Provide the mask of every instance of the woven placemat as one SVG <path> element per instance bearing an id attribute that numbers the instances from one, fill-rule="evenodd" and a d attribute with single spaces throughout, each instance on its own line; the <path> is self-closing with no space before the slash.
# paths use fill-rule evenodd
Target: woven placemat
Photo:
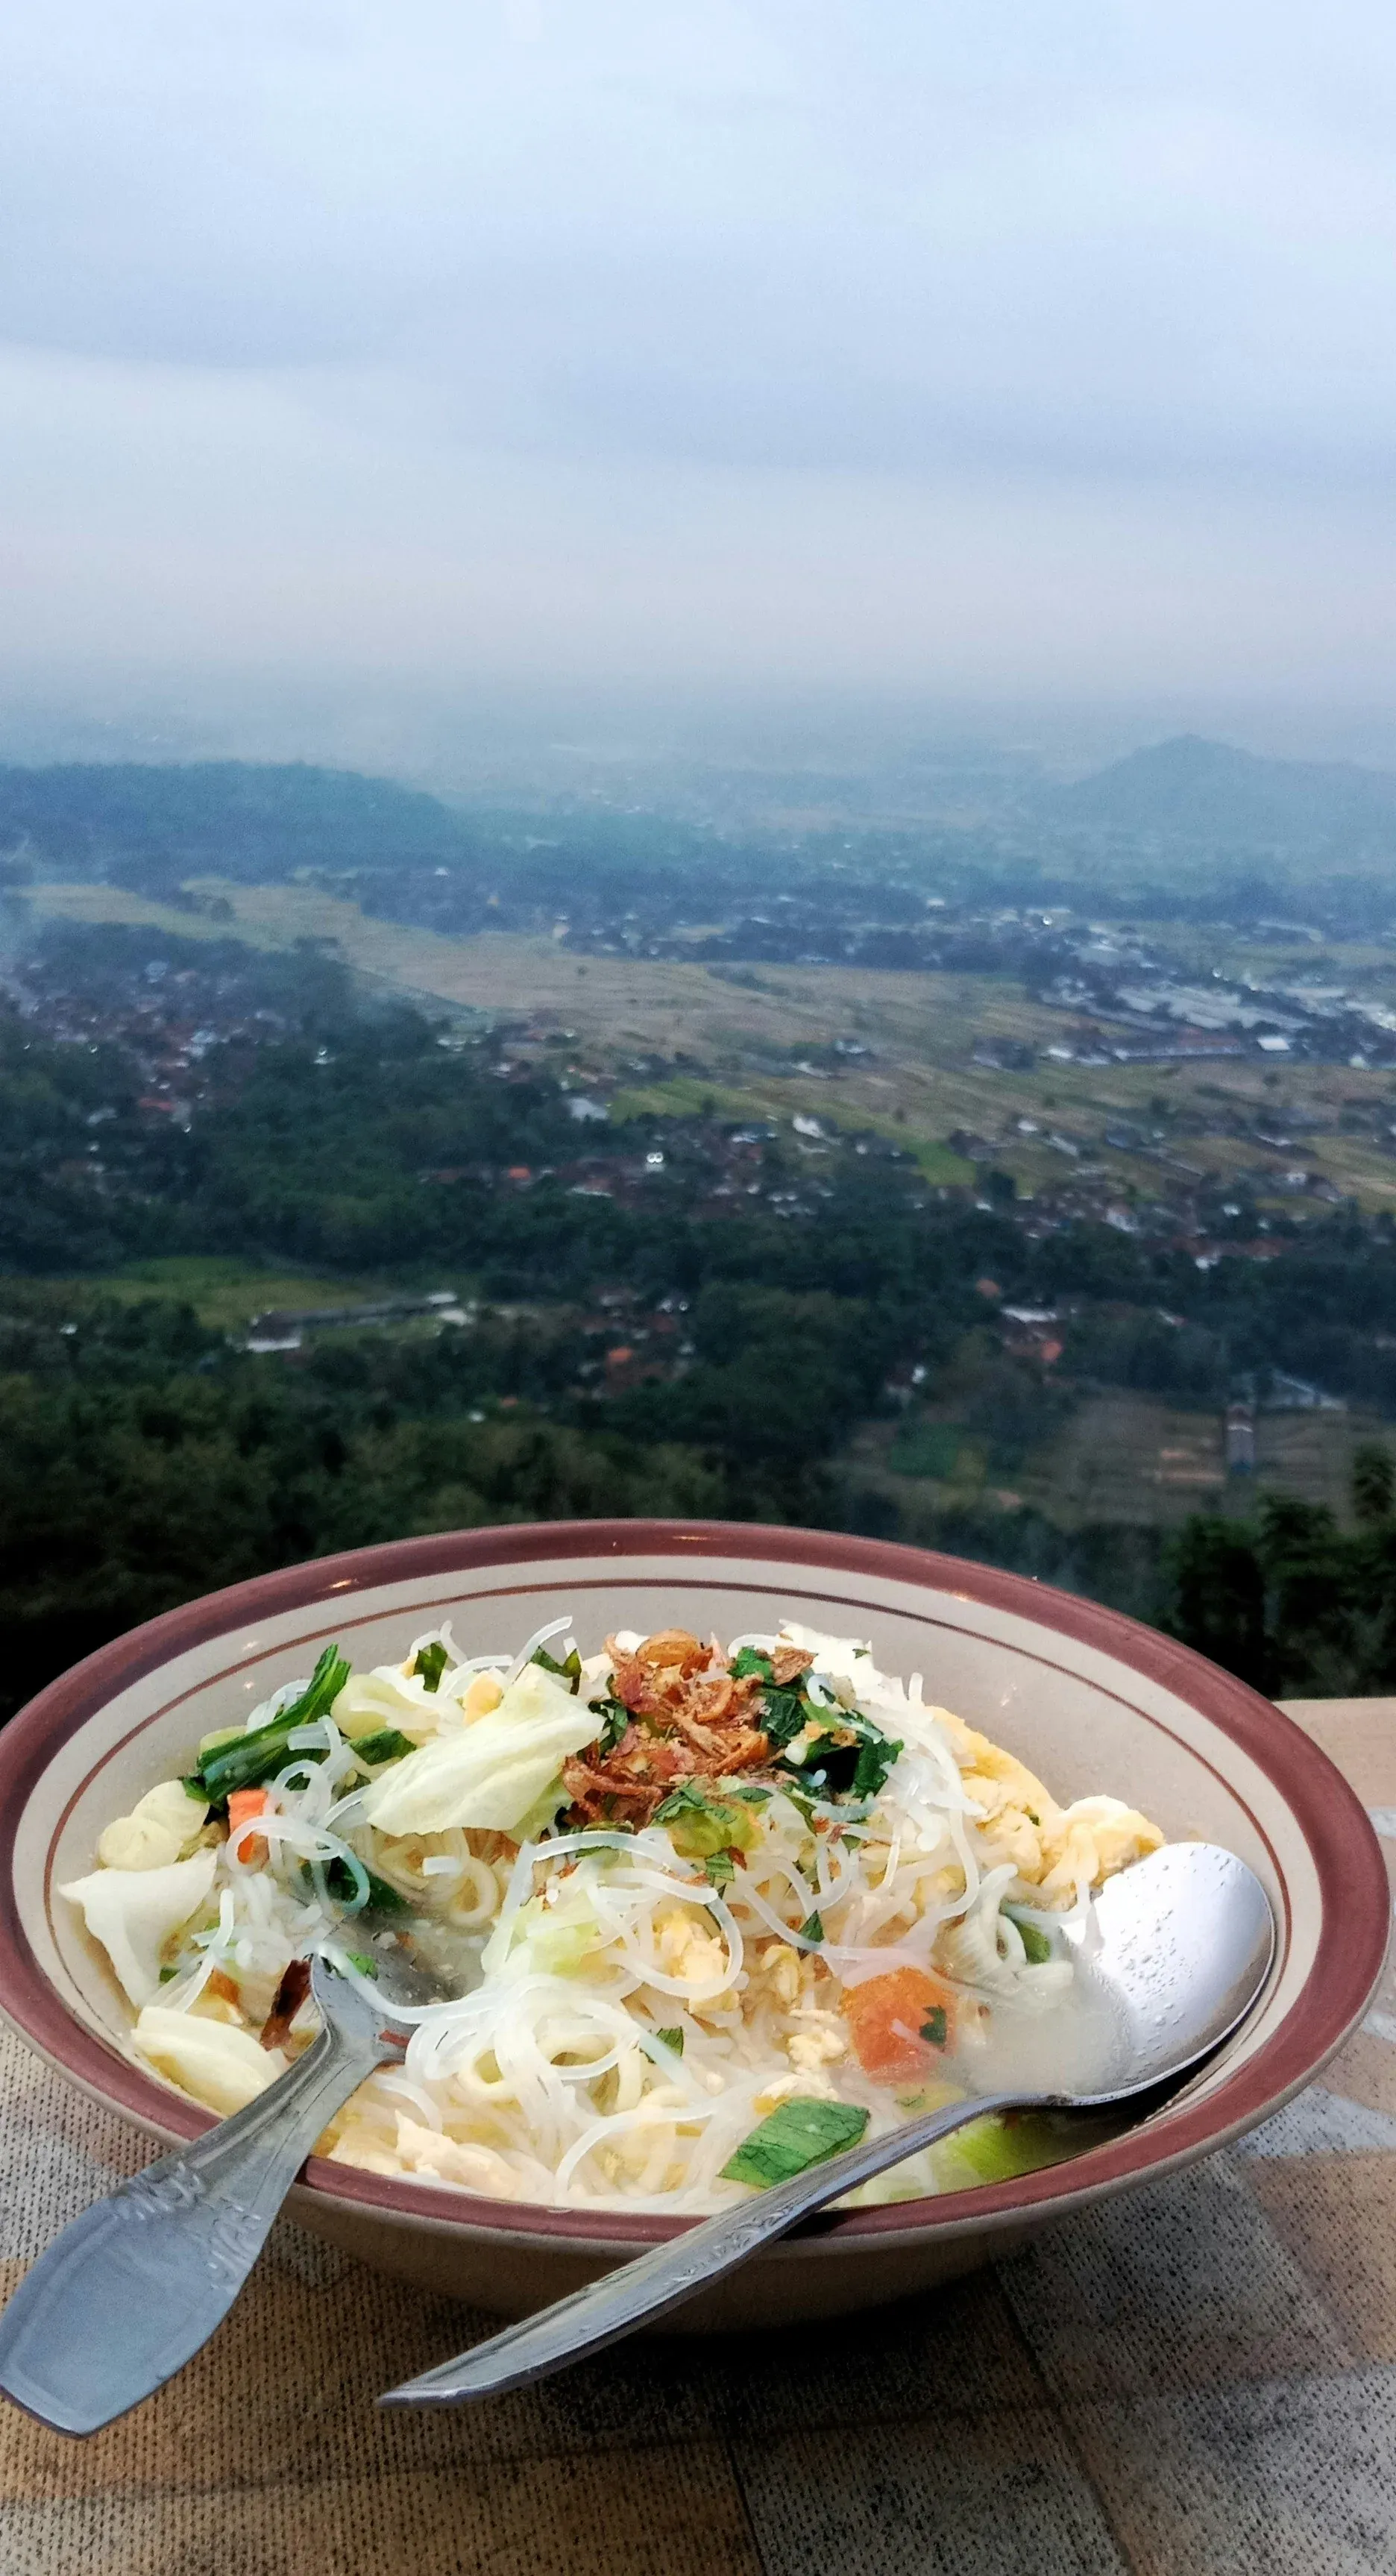
<path id="1" fill-rule="evenodd" d="M 475 2576 L 923 2576 L 1386 2576 L 1396 2567 L 1396 1981 L 1390 1971 L 1368 2022 L 1314 2088 L 1236 2152 L 1059 2226 L 997 2269 L 906 2307 L 766 2338 L 630 2344 L 544 2386 L 453 2415 L 380 2416 L 375 2394 L 490 2329 L 489 2321 L 374 2276 L 286 2223 L 215 2343 L 155 2400 L 85 2444 L 65 2441 L 0 2403 L 0 2568 L 5 2576 Z M 0 2223 L 5 2291 L 61 2224 L 150 2152 L 7 2037 L 0 2041 Z M 1396 1703 L 1296 1709 L 1396 1838 Z"/>

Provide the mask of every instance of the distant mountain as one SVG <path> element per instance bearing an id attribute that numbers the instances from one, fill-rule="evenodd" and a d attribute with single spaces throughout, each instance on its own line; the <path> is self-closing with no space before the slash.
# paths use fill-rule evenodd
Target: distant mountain
<path id="1" fill-rule="evenodd" d="M 1070 786 L 1044 791 L 1036 804 L 1042 819 L 1064 828 L 1107 833 L 1146 843 L 1159 839 L 1280 853 L 1324 853 L 1351 861 L 1396 855 L 1396 775 L 1345 764 L 1306 763 L 1264 758 L 1190 734 L 1141 750 Z"/>
<path id="2" fill-rule="evenodd" d="M 434 863 L 459 865 L 471 856 L 475 839 L 468 824 L 428 794 L 350 772 L 306 766 L 214 762 L 172 766 L 72 764 L 40 768 L 0 767 L 0 855 L 27 863 L 32 870 L 103 877 L 154 891 L 193 875 L 212 873 L 255 882 L 283 879 L 301 868 Z"/>

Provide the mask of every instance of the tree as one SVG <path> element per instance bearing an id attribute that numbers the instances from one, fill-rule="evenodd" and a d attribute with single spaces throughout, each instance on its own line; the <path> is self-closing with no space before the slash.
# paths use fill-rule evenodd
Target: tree
<path id="1" fill-rule="evenodd" d="M 1264 1692 L 1271 1689 L 1274 1659 L 1267 1632 L 1265 1575 L 1251 1539 L 1233 1524 L 1214 1515 L 1192 1515 L 1175 1541 L 1171 1557 L 1173 1601 L 1164 1623 L 1174 1635 Z"/>
<path id="2" fill-rule="evenodd" d="M 1389 1450 L 1382 1443 L 1363 1443 L 1354 1454 L 1351 1473 L 1352 1508 L 1359 1523 L 1370 1526 L 1390 1518 L 1396 1497 L 1396 1465 Z"/>

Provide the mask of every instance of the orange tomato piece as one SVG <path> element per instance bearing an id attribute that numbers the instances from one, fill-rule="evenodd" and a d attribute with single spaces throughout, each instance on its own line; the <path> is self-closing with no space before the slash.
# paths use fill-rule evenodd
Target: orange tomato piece
<path id="1" fill-rule="evenodd" d="M 270 1794 L 264 1786 L 231 1791 L 228 1800 L 228 1817 L 230 1837 L 236 1834 L 239 1827 L 266 1811 L 270 1804 Z M 267 1857 L 267 1844 L 262 1836 L 244 1835 L 238 1845 L 236 1857 L 247 1867 L 260 1867 Z"/>
<path id="2" fill-rule="evenodd" d="M 923 2073 L 936 2054 L 953 2044 L 956 2001 L 951 1987 L 931 1972 L 904 1966 L 851 1988 L 845 1993 L 842 2006 L 860 2065 L 875 2081 L 892 2081 Z"/>

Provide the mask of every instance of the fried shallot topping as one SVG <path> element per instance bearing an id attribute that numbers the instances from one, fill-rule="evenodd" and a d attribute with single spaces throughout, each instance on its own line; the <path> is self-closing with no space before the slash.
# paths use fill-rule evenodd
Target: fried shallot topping
<path id="1" fill-rule="evenodd" d="M 294 1957 L 286 1967 L 274 1998 L 271 2010 L 260 2034 L 261 2045 L 268 2050 L 282 2047 L 288 2039 L 293 2021 L 310 1992 L 311 1972 L 309 1961 Z"/>
<path id="2" fill-rule="evenodd" d="M 769 1654 L 772 1671 L 772 1682 L 778 1687 L 789 1687 L 811 1669 L 815 1659 L 812 1652 L 788 1645 L 777 1645 Z"/>
<path id="3" fill-rule="evenodd" d="M 717 1778 L 757 1769 L 769 1759 L 770 1742 L 759 1722 L 759 1698 L 765 1683 L 760 1675 L 733 1676 L 717 1646 L 705 1646 L 689 1632 L 673 1628 L 653 1634 L 631 1650 L 606 1640 L 613 1667 L 611 1692 L 630 1720 L 619 1742 L 603 1755 L 596 1746 L 565 1764 L 563 1778 L 574 1802 L 568 1821 L 576 1825 L 606 1820 L 645 1825 L 678 1780 L 695 1777 Z M 795 1679 L 813 1659 L 795 1649 L 777 1649 L 772 1658 L 773 1673 Z"/>

